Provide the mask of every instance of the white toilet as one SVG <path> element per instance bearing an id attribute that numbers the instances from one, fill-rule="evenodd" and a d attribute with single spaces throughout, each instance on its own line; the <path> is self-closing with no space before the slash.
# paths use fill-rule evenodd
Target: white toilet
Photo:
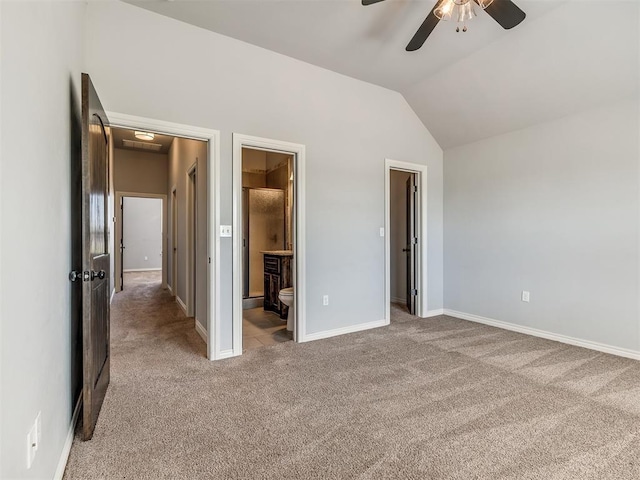
<path id="1" fill-rule="evenodd" d="M 279 293 L 279 298 L 281 302 L 285 305 L 289 307 L 287 318 L 287 331 L 293 331 L 295 320 L 294 298 L 294 294 L 293 287 L 281 289 Z"/>

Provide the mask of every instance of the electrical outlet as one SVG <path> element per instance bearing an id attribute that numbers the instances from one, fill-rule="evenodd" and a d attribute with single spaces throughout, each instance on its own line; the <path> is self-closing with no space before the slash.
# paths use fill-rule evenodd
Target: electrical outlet
<path id="1" fill-rule="evenodd" d="M 324 295 L 323 298 L 323 306 L 325 306 L 329 305 L 329 297 L 328 295 Z"/>
<path id="2" fill-rule="evenodd" d="M 528 291 L 522 291 L 522 295 L 521 298 L 523 302 L 530 302 L 530 292 Z"/>

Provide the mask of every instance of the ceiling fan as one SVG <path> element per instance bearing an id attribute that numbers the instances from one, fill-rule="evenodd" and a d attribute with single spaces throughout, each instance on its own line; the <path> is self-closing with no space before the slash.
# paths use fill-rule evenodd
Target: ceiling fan
<path id="1" fill-rule="evenodd" d="M 456 31 L 467 31 L 466 21 L 476 16 L 474 8 L 474 2 L 484 10 L 505 29 L 510 29 L 518 25 L 525 19 L 526 15 L 521 9 L 510 0 L 438 0 L 436 4 L 417 31 L 407 46 L 406 51 L 415 51 L 422 46 L 440 20 L 449 20 L 454 17 L 463 27 L 457 26 Z M 362 0 L 362 5 L 371 5 L 385 0 Z"/>

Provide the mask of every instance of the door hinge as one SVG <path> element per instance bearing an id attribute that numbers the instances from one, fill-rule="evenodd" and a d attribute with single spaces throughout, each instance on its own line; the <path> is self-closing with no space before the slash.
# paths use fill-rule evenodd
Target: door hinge
<path id="1" fill-rule="evenodd" d="M 411 243 L 413 245 L 417 245 L 418 243 L 418 239 L 417 237 L 413 237 Z"/>
<path id="2" fill-rule="evenodd" d="M 208 257 L 208 263 L 211 264 L 211 257 Z"/>
<path id="3" fill-rule="evenodd" d="M 412 185 L 413 192 L 416 193 L 418 192 L 418 188 L 415 184 L 413 187 Z"/>
<path id="4" fill-rule="evenodd" d="M 417 296 L 418 292 L 418 290 L 416 289 L 412 289 L 411 288 L 410 293 L 413 296 Z"/>

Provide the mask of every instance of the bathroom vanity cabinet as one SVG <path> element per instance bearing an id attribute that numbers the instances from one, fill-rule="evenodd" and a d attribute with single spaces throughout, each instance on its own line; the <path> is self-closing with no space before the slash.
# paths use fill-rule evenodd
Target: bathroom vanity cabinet
<path id="1" fill-rule="evenodd" d="M 291 271 L 291 262 L 293 255 L 293 251 L 270 251 L 262 252 L 264 255 L 264 310 L 278 313 L 282 319 L 287 319 L 288 307 L 280 302 L 279 297 L 280 290 L 292 286 Z"/>

